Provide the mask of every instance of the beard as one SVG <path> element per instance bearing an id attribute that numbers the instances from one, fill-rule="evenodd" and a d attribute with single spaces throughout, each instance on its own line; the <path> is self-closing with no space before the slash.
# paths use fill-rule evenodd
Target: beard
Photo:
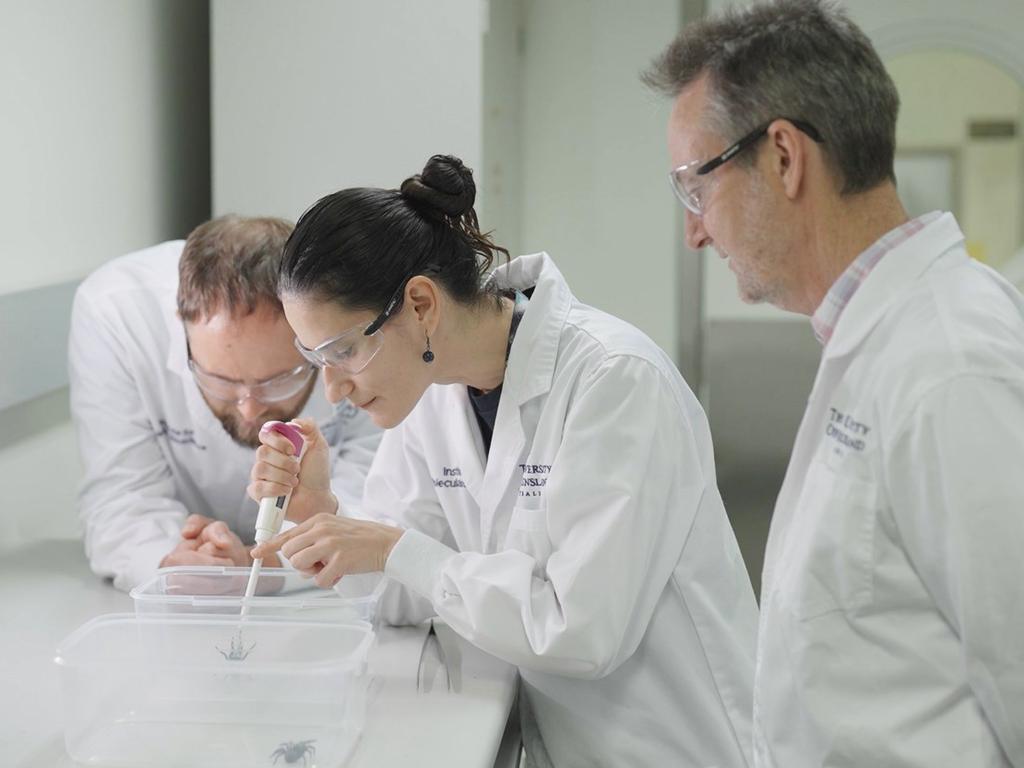
<path id="1" fill-rule="evenodd" d="M 306 405 L 316 383 L 315 376 L 306 389 L 290 407 L 283 407 L 270 409 L 260 417 L 259 423 L 251 424 L 244 422 L 235 410 L 222 414 L 215 414 L 226 432 L 234 442 L 241 446 L 254 449 L 260 446 L 259 434 L 263 424 L 269 421 L 277 421 L 288 422 L 298 416 Z"/>

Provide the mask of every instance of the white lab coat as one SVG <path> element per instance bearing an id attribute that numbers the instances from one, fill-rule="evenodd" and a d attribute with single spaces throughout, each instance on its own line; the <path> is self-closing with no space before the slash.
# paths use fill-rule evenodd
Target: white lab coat
<path id="1" fill-rule="evenodd" d="M 544 253 L 520 257 L 495 273 L 501 286 L 535 289 L 512 346 L 488 459 L 465 385 L 432 386 L 403 424 L 386 433 L 367 482 L 363 512 L 408 528 L 388 558 L 386 573 L 415 594 L 428 598 L 437 614 L 471 643 L 519 668 L 525 694 L 554 767 L 613 766 L 731 767 L 748 765 L 756 606 L 748 576 L 717 490 L 711 441 L 705 414 L 669 358 L 637 329 L 576 301 L 554 263 Z M 526 743 L 534 764 L 544 764 L 537 743 Z"/>
<path id="2" fill-rule="evenodd" d="M 189 371 L 183 326 L 176 314 L 177 269 L 184 242 L 175 240 L 116 259 L 92 273 L 77 290 L 72 313 L 69 354 L 72 417 L 77 429 L 84 474 L 79 493 L 79 512 L 84 526 L 86 551 L 94 571 L 125 591 L 154 574 L 161 559 L 180 541 L 180 527 L 188 514 L 196 513 L 223 520 L 246 542 L 252 542 L 257 506 L 245 493 L 256 451 L 235 444 L 206 404 Z M 327 402 L 318 381 L 301 416 L 317 419 L 335 454 L 333 489 L 347 512 L 356 510 L 380 433 L 366 415 L 347 405 L 336 409 Z"/>
<path id="3" fill-rule="evenodd" d="M 765 562 L 755 702 L 755 763 L 762 768 L 844 766 L 986 768 L 1024 765 L 1024 558 L 1024 300 L 1006 281 L 968 257 L 955 219 L 946 213 L 882 259 L 852 298 L 825 350 L 772 521 Z"/>

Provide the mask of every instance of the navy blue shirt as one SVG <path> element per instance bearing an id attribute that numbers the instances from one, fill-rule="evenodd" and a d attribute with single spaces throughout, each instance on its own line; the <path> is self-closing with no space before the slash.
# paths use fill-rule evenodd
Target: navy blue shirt
<path id="1" fill-rule="evenodd" d="M 501 396 L 502 386 L 498 387 L 485 393 L 472 387 L 467 388 L 472 406 L 480 429 L 485 449 L 485 455 L 488 455 Z M 519 324 L 528 304 L 527 294 L 517 291 L 515 297 L 515 302 L 506 353 L 506 363 Z"/>

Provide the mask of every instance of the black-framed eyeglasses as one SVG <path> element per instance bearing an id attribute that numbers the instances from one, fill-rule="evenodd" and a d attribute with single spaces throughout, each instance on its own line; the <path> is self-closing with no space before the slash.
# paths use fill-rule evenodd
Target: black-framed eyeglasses
<path id="1" fill-rule="evenodd" d="M 754 144 L 767 134 L 768 129 L 775 120 L 785 119 L 818 143 L 824 143 L 823 137 L 815 127 L 803 120 L 788 118 L 773 118 L 754 129 L 729 146 L 720 154 L 709 160 L 692 161 L 678 166 L 669 173 L 670 183 L 676 195 L 688 210 L 698 216 L 702 216 L 713 186 L 710 179 L 703 178 Z"/>

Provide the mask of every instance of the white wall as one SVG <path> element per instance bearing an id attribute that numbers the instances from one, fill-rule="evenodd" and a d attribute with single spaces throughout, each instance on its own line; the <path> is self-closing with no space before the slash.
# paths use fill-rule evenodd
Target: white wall
<path id="1" fill-rule="evenodd" d="M 353 185 L 395 186 L 435 152 L 458 153 L 476 172 L 482 226 L 515 253 L 544 249 L 552 253 L 580 298 L 637 324 L 672 354 L 676 350 L 674 201 L 664 178 L 667 166 L 664 129 L 670 105 L 644 88 L 637 76 L 678 29 L 680 8 L 678 0 L 646 1 L 643 14 L 614 0 L 437 0 L 429 3 L 383 0 L 373 3 L 308 1 L 285 4 L 265 0 L 212 0 L 214 210 L 297 216 L 321 195 Z"/>
<path id="2" fill-rule="evenodd" d="M 507 249 L 514 256 L 524 252 L 521 245 L 523 226 L 523 139 L 524 67 L 526 19 L 525 0 L 496 0 L 490 4 L 483 44 L 483 155 L 482 180 L 485 204 L 478 211 L 483 230 L 492 231 L 494 241 Z"/>
<path id="3" fill-rule="evenodd" d="M 281 2 L 274 0 L 214 0 L 211 7 L 214 213 L 271 214 L 295 219 L 320 196 L 346 187 L 367 185 L 393 188 L 421 168 L 432 153 L 453 153 L 481 173 L 482 38 L 486 16 L 484 0 L 375 0 L 371 2 L 324 0 Z"/>
<path id="4" fill-rule="evenodd" d="M 6 513 L 0 518 L 0 553 L 25 542 L 51 538 L 73 538 L 79 535 L 76 493 L 81 470 L 74 430 L 68 417 L 67 390 L 63 389 L 14 409 L 0 412 L 0 420 L 4 434 L 13 435 L 0 452 L 0 482 L 4 488 Z"/>
<path id="5" fill-rule="evenodd" d="M 205 104 L 194 105 L 186 99 L 193 84 L 206 82 L 205 2 L 174 0 L 34 0 L 30 2 L 0 1 L 0 169 L 0 206 L 6 222 L 0 229 L 0 253 L 4 262 L 0 294 L 81 277 L 110 257 L 149 245 L 157 238 L 179 236 L 207 214 L 208 115 Z"/>
<path id="6" fill-rule="evenodd" d="M 548 250 L 565 275 L 578 298 L 638 325 L 673 357 L 677 348 L 676 294 L 675 201 L 668 186 L 665 129 L 670 106 L 666 99 L 648 91 L 637 77 L 679 31 L 681 4 L 676 0 L 645 0 L 640 13 L 637 5 L 609 0 L 526 0 L 525 12 L 522 132 L 523 169 L 522 250 Z"/>
<path id="7" fill-rule="evenodd" d="M 34 0 L 30 2 L 0 1 L 0 169 L 0 206 L 5 218 L 0 230 L 0 295 L 81 277 L 110 257 L 183 234 L 208 215 L 208 31 L 206 2 L 190 0 Z M 5 489 L 5 514 L 0 517 L 0 549 L 14 546 L 27 538 L 76 534 L 74 494 L 80 471 L 64 391 L 0 412 L 4 446 L 0 451 L 0 486 Z M 65 356 L 64 348 L 46 349 L 37 354 Z"/>
<path id="8" fill-rule="evenodd" d="M 1024 87 L 1002 69 L 974 55 L 948 50 L 915 52 L 891 57 L 886 64 L 901 94 L 901 118 L 897 127 L 897 145 L 900 150 L 924 150 L 936 148 L 950 152 L 958 161 L 958 178 L 954 179 L 960 204 L 958 215 L 971 254 L 997 268 L 1008 262 L 1021 246 L 1021 212 L 1024 208 L 1024 141 L 1020 135 L 1024 113 Z M 971 138 L 968 133 L 971 121 L 998 120 L 1017 124 L 1018 136 L 1010 138 Z"/>

